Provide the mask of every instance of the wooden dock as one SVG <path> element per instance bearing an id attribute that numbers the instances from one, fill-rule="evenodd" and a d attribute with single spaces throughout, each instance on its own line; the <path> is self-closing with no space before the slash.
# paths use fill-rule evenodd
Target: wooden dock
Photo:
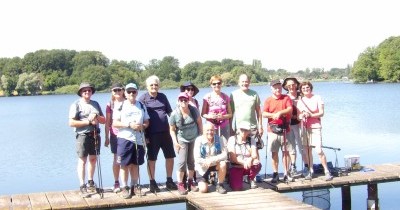
<path id="1" fill-rule="evenodd" d="M 205 193 L 191 192 L 187 195 L 181 195 L 176 191 L 168 191 L 164 186 L 160 184 L 161 192 L 156 194 L 150 193 L 147 184 L 143 190 L 147 192 L 146 196 L 124 199 L 109 189 L 105 190 L 103 200 L 98 194 L 94 194 L 89 198 L 82 198 L 79 194 L 78 190 L 58 192 L 34 193 L 27 194 L 7 195 L 0 196 L 0 210 L 41 209 L 96 209 L 133 207 L 158 205 L 162 204 L 186 202 L 188 209 L 202 209 L 206 210 L 217 209 L 318 209 L 312 206 L 290 198 L 279 192 L 288 192 L 308 190 L 324 188 L 332 188 L 341 187 L 343 204 L 351 204 L 350 187 L 356 185 L 368 185 L 368 198 L 378 204 L 377 191 L 377 183 L 400 181 L 400 163 L 396 164 L 390 164 L 371 165 L 364 167 L 373 170 L 366 172 L 361 171 L 355 172 L 351 172 L 348 176 L 336 177 L 331 181 L 327 182 L 323 180 L 323 176 L 314 178 L 310 181 L 302 179 L 299 179 L 295 182 L 272 184 L 267 178 L 265 182 L 258 183 L 259 188 L 255 189 L 249 189 L 249 185 L 245 184 L 245 190 L 238 192 L 229 191 L 224 195 L 217 193 L 214 186 L 210 186 L 210 193 Z"/>

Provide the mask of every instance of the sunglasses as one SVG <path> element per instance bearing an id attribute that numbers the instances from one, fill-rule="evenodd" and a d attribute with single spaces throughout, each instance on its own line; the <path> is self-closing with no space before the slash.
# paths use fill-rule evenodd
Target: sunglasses
<path id="1" fill-rule="evenodd" d="M 194 88 L 185 88 L 186 91 L 194 91 Z"/>
<path id="2" fill-rule="evenodd" d="M 136 94 L 138 92 L 135 90 L 131 90 L 133 91 L 127 91 L 127 94 Z"/>
<path id="3" fill-rule="evenodd" d="M 123 90 L 120 88 L 116 88 L 111 91 L 115 92 L 119 92 Z"/>
<path id="4" fill-rule="evenodd" d="M 215 82 L 217 83 L 212 83 L 213 86 L 220 85 L 221 85 L 221 82 Z"/>
<path id="5" fill-rule="evenodd" d="M 181 98 L 183 99 L 179 99 L 180 102 L 188 102 L 188 99 L 187 99 Z"/>

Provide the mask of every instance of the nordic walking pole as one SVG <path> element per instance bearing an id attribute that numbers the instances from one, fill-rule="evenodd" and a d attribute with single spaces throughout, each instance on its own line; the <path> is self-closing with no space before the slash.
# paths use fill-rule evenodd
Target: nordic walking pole
<path id="1" fill-rule="evenodd" d="M 104 196 L 103 192 L 102 177 L 101 169 L 100 156 L 100 150 L 99 152 L 100 147 L 98 135 L 97 130 L 97 128 L 98 127 L 94 126 L 94 134 L 95 146 L 96 158 L 96 162 L 98 174 L 99 192 L 99 193 L 101 200 Z"/>
<path id="2" fill-rule="evenodd" d="M 147 169 L 150 176 L 151 179 L 153 177 L 149 163 L 148 155 L 147 144 L 145 137 L 144 131 L 141 131 L 143 142 L 144 150 L 146 151 L 144 151 L 146 155 Z M 154 191 L 154 193 L 157 197 L 157 191 Z"/>
<path id="3" fill-rule="evenodd" d="M 310 143 L 311 134 L 309 132 L 307 128 L 307 118 L 303 116 L 304 118 L 303 120 L 304 124 L 304 128 L 307 140 L 307 156 L 308 160 L 309 172 L 311 175 L 311 179 L 312 181 L 311 167 L 312 167 L 314 166 L 311 166 L 310 153 L 311 148 L 310 147 L 309 143 Z"/>
<path id="4" fill-rule="evenodd" d="M 140 193 L 139 191 L 139 197 L 142 197 L 141 187 L 140 172 L 139 157 L 138 143 L 136 139 L 135 143 L 136 155 L 136 163 L 138 167 L 138 172 L 137 170 L 138 175 L 138 179 L 139 189 Z M 142 140 L 144 143 L 143 134 L 142 136 Z M 136 131 L 135 132 L 136 134 Z"/>
<path id="5" fill-rule="evenodd" d="M 289 179 L 288 174 L 289 169 L 288 164 L 288 158 L 287 143 L 286 134 L 286 130 L 284 127 L 282 135 L 284 147 L 283 158 L 284 156 L 284 161 L 283 161 L 286 172 L 287 179 L 288 177 Z M 286 182 L 290 181 L 288 180 L 288 178 Z"/>

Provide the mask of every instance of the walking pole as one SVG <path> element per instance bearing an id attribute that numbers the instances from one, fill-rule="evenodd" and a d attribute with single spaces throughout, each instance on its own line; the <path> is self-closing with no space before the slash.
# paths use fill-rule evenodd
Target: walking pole
<path id="1" fill-rule="evenodd" d="M 284 147 L 284 151 L 283 155 L 285 158 L 284 164 L 286 172 L 286 175 L 288 179 L 287 179 L 286 183 L 288 183 L 289 179 L 289 178 L 290 177 L 291 181 L 294 179 L 290 176 L 289 176 L 288 175 L 289 170 L 288 163 L 288 157 L 289 159 L 288 155 L 287 146 L 286 131 L 286 127 L 285 129 L 284 127 L 282 135 L 283 139 Z"/>
<path id="2" fill-rule="evenodd" d="M 268 152 L 268 134 L 267 132 L 266 144 L 265 149 L 266 147 L 265 152 L 265 169 L 264 167 L 265 174 L 264 179 L 267 179 L 267 160 L 268 154 L 267 156 Z"/>
<path id="3" fill-rule="evenodd" d="M 100 146 L 98 137 L 97 128 L 98 127 L 94 126 L 94 134 L 95 146 L 96 158 L 96 162 L 98 174 L 98 181 L 99 185 L 98 192 L 100 196 L 101 200 L 104 196 L 103 192 L 102 177 L 101 169 L 100 156 L 100 152 L 99 150 Z"/>
<path id="4" fill-rule="evenodd" d="M 138 161 L 139 157 L 139 153 L 137 140 L 135 143 L 136 151 L 136 159 L 137 157 L 136 161 L 138 168 L 138 177 L 139 191 L 140 191 L 139 193 L 140 195 L 138 196 L 142 197 L 141 187 L 140 172 L 140 166 Z"/>
<path id="5" fill-rule="evenodd" d="M 307 154 L 308 160 L 309 172 L 311 175 L 311 179 L 312 181 L 311 167 L 312 167 L 314 166 L 311 166 L 310 153 L 311 148 L 310 147 L 309 143 L 311 136 L 311 135 L 308 130 L 306 124 L 307 126 L 307 118 L 303 116 L 304 118 L 303 120 L 304 124 L 303 124 L 307 140 Z"/>
<path id="6" fill-rule="evenodd" d="M 145 136 L 144 131 L 141 131 L 143 141 L 144 151 L 146 155 L 147 169 L 150 175 L 150 178 L 153 177 L 149 163 L 147 148 L 147 143 L 145 139 Z M 154 193 L 157 197 L 157 192 L 155 189 Z"/>

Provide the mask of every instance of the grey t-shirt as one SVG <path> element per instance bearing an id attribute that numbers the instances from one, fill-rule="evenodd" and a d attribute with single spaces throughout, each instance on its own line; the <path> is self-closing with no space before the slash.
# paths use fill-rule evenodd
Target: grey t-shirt
<path id="1" fill-rule="evenodd" d="M 88 121 L 88 118 L 90 114 L 96 114 L 103 117 L 103 113 L 100 106 L 99 106 L 98 102 L 91 100 L 87 102 L 82 99 L 77 99 L 70 107 L 69 114 L 69 118 L 72 119 L 84 121 Z M 88 126 L 78 127 L 74 128 L 74 130 L 77 134 L 81 134 L 90 132 L 94 130 L 94 126 L 90 125 L 86 125 Z"/>

